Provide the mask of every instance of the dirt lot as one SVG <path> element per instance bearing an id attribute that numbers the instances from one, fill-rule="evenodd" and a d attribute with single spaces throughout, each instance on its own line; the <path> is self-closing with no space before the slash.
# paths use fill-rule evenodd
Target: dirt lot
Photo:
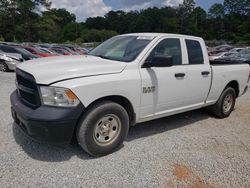
<path id="1" fill-rule="evenodd" d="M 163 187 L 170 188 L 181 187 L 203 188 L 212 187 L 245 188 L 250 187 L 250 91 L 243 97 L 238 99 L 235 111 L 229 118 L 222 120 L 211 117 L 205 110 L 198 110 L 142 124 L 131 128 L 123 147 L 119 150 L 111 155 L 99 158 L 92 158 L 84 152 L 77 146 L 55 146 L 34 142 L 21 132 L 11 119 L 9 96 L 14 89 L 14 73 L 0 73 L 0 187 L 121 187 Z"/>

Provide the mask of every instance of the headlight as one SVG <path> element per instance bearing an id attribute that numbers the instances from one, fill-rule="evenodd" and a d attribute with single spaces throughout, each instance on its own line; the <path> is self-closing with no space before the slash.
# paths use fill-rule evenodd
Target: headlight
<path id="1" fill-rule="evenodd" d="M 9 63 L 15 65 L 16 65 L 20 63 L 20 61 L 13 60 L 8 62 Z"/>
<path id="2" fill-rule="evenodd" d="M 80 102 L 79 100 L 71 90 L 66 88 L 50 87 L 41 86 L 40 88 L 41 94 L 41 99 L 43 104 L 45 105 L 54 106 L 69 107 L 73 107 L 77 106 Z"/>
<path id="3" fill-rule="evenodd" d="M 1 57 L 6 61 L 10 61 L 9 62 L 13 61 L 13 59 L 9 57 L 5 56 Z"/>

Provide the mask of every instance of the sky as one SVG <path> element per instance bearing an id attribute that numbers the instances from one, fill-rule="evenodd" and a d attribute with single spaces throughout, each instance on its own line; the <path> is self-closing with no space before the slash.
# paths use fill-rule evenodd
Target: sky
<path id="1" fill-rule="evenodd" d="M 181 2 L 182 4 L 183 0 L 51 0 L 52 4 L 52 8 L 64 8 L 68 10 L 70 12 L 75 14 L 77 19 L 77 21 L 84 21 L 89 17 L 102 16 L 106 14 L 108 12 L 112 10 L 122 10 L 126 11 L 135 10 L 139 10 L 147 8 L 157 6 L 155 7 L 174 6 L 178 6 Z M 196 0 L 196 6 L 200 6 L 206 10 L 208 10 L 211 5 L 215 3 L 223 3 L 223 0 Z"/>

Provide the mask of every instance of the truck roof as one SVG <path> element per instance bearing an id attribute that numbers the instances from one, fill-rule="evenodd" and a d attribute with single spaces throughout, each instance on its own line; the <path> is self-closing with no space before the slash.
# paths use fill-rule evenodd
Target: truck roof
<path id="1" fill-rule="evenodd" d="M 188 35 L 177 34 L 169 33 L 149 33 L 145 32 L 147 33 L 134 33 L 124 34 L 120 36 L 140 36 L 155 37 L 160 37 L 165 36 L 178 37 L 189 38 L 198 39 L 202 39 L 201 37 L 197 37 Z"/>

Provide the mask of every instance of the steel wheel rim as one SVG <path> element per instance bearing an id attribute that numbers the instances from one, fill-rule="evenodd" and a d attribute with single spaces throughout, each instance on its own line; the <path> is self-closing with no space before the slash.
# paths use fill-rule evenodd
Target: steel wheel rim
<path id="1" fill-rule="evenodd" d="M 230 111 L 233 104 L 233 98 L 232 94 L 227 94 L 225 98 L 224 97 L 223 105 L 223 109 L 224 113 L 228 113 Z"/>
<path id="2" fill-rule="evenodd" d="M 100 119 L 95 126 L 94 135 L 94 139 L 98 145 L 108 145 L 116 140 L 120 133 L 121 129 L 121 122 L 117 115 L 112 114 L 108 114 Z"/>

